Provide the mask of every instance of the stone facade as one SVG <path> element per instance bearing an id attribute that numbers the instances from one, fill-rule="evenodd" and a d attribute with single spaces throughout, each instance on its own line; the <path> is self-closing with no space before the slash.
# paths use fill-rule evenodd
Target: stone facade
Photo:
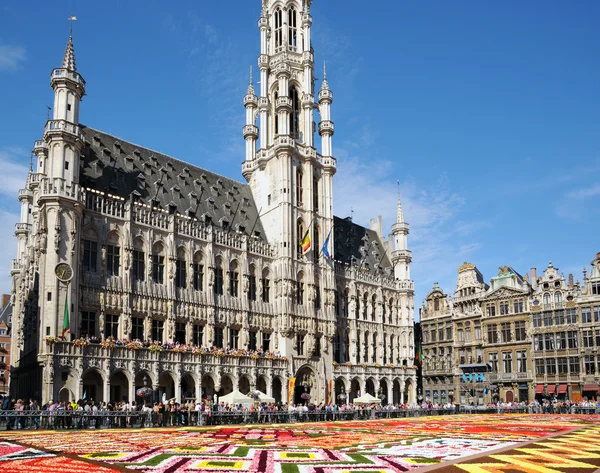
<path id="1" fill-rule="evenodd" d="M 567 279 L 550 263 L 539 278 L 535 267 L 524 277 L 508 266 L 501 267 L 488 286 L 483 282 L 483 277 L 473 264 L 465 263 L 459 270 L 459 282 L 452 301 L 436 284 L 428 296 L 421 311 L 422 319 L 424 362 L 423 371 L 424 397 L 439 402 L 482 403 L 501 400 L 507 402 L 529 400 L 546 396 L 578 400 L 595 397 L 600 389 L 598 371 L 600 360 L 597 352 L 600 347 L 600 254 L 592 261 L 589 275 L 584 269 L 583 283 L 575 282 L 571 274 Z M 487 365 L 486 381 L 475 385 L 475 395 L 466 388 L 472 385 L 464 382 L 463 375 L 473 365 Z M 450 357 L 454 361 L 448 366 Z"/>
<path id="2" fill-rule="evenodd" d="M 2 306 L 0 310 L 0 394 L 7 394 L 10 388 L 11 336 L 12 314 L 12 307 L 11 296 L 3 294 L 2 297 Z"/>
<path id="3" fill-rule="evenodd" d="M 389 240 L 383 237 L 380 219 L 368 229 L 333 215 L 333 179 L 337 164 L 332 154 L 333 124 L 330 111 L 333 98 L 326 75 L 315 99 L 310 1 L 263 1 L 259 24 L 261 49 L 259 58 L 260 90 L 257 95 L 251 78 L 244 102 L 247 120 L 242 133 L 247 145 L 242 170 L 246 185 L 96 130 L 79 123 L 79 104 L 87 85 L 76 69 L 73 43 L 70 37 L 61 67 L 52 71 L 51 82 L 55 95 L 53 118 L 47 122 L 42 138 L 34 144 L 38 170 L 30 173 L 18 197 L 22 205 L 21 221 L 15 226 L 19 249 L 13 264 L 15 315 L 12 353 L 16 363 L 12 372 L 13 392 L 48 399 L 93 398 L 97 400 L 132 399 L 140 387 L 152 388 L 156 396 L 180 399 L 258 389 L 285 403 L 290 379 L 296 378 L 296 387 L 289 400 L 299 402 L 301 393 L 309 392 L 316 403 L 354 398 L 360 391 L 385 396 L 385 401 L 415 402 L 413 358 L 414 285 L 410 278 L 411 253 L 406 245 L 409 229 L 400 206 Z M 96 345 L 79 346 L 76 340 L 84 336 L 178 342 L 198 349 L 158 351 Z M 67 284 L 58 279 L 55 268 L 65 262 L 73 271 Z M 233 353 L 219 355 L 199 349 L 204 346 L 222 348 Z M 320 154 L 315 147 L 314 129 L 321 135 Z M 322 118 L 318 126 L 313 122 L 314 109 Z M 66 341 L 60 340 L 65 326 L 70 327 Z M 262 350 L 258 358 L 247 355 Z"/>

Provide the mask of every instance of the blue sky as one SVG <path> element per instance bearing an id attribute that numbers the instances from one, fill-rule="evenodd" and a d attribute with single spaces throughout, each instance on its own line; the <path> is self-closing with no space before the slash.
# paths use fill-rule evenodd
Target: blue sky
<path id="1" fill-rule="evenodd" d="M 313 44 L 318 65 L 327 59 L 329 84 L 334 93 L 332 117 L 335 122 L 334 154 L 338 159 L 338 174 L 335 179 L 335 214 L 344 218 L 353 208 L 355 221 L 364 224 L 380 213 L 388 230 L 395 215 L 398 178 L 407 221 L 411 224 L 410 244 L 414 254 L 413 275 L 416 285 L 416 312 L 434 281 L 453 292 L 457 268 L 465 260 L 475 263 L 489 280 L 503 264 L 525 273 L 531 267 L 544 268 L 550 260 L 566 274 L 573 271 L 577 280 L 600 248 L 600 33 L 597 26 L 600 3 L 594 0 L 558 1 L 544 0 L 488 2 L 459 0 L 404 1 L 314 0 Z M 0 239 L 0 289 L 10 291 L 9 264 L 17 245 L 12 235 L 18 212 L 17 191 L 24 181 L 33 142 L 40 137 L 52 96 L 48 81 L 51 68 L 59 66 L 68 36 L 68 17 L 73 10 L 78 19 L 73 28 L 78 69 L 88 83 L 81 111 L 81 122 L 239 180 L 245 145 L 240 132 L 244 121 L 242 100 L 248 81 L 248 70 L 259 54 L 258 18 L 261 0 L 204 1 L 108 0 L 101 2 L 0 0 L 0 163 L 4 177 L 0 182 Z"/>

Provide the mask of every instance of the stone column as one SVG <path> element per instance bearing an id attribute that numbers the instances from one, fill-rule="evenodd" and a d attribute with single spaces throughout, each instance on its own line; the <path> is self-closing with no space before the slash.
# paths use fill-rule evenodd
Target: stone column
<path id="1" fill-rule="evenodd" d="M 129 386 L 128 401 L 130 402 L 136 400 L 135 397 L 135 377 L 136 376 L 132 375 L 130 380 L 129 381 Z"/>
<path id="2" fill-rule="evenodd" d="M 105 402 L 109 402 L 110 394 L 110 388 L 108 376 L 104 377 L 103 378 L 103 383 L 102 388 L 103 392 L 102 401 Z"/>
<path id="3" fill-rule="evenodd" d="M 405 403 L 404 394 L 405 385 L 405 381 L 403 380 L 402 380 L 399 382 L 400 386 L 400 403 L 403 404 Z"/>

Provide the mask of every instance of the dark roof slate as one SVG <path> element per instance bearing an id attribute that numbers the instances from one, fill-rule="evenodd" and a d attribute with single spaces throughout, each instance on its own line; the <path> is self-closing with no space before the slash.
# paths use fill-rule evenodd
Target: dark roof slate
<path id="1" fill-rule="evenodd" d="M 349 218 L 344 218 L 334 217 L 335 238 L 334 243 L 335 259 L 341 262 L 353 265 L 361 266 L 370 270 L 390 268 L 392 266 L 379 237 L 374 230 L 370 230 L 355 223 Z M 379 264 L 379 268 L 375 267 Z"/>
<path id="2" fill-rule="evenodd" d="M 249 186 L 163 154 L 134 144 L 89 127 L 81 126 L 87 144 L 82 153 L 80 180 L 82 186 L 128 199 L 133 195 L 146 204 L 203 220 L 209 217 L 214 224 L 249 233 L 253 228 L 264 241 L 265 237 L 261 222 L 257 220 L 258 212 Z"/>

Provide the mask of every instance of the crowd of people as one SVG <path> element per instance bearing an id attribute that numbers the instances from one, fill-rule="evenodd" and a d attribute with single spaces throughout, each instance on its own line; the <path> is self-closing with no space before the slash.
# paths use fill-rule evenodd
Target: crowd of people
<path id="1" fill-rule="evenodd" d="M 431 412 L 448 414 L 475 411 L 498 412 L 522 412 L 536 414 L 600 413 L 600 399 L 585 400 L 578 402 L 554 400 L 550 399 L 508 403 L 502 402 L 484 405 L 461 406 L 451 403 L 438 404 L 426 400 L 421 403 L 395 405 L 363 404 L 314 404 L 309 402 L 298 404 L 256 402 L 252 404 L 228 404 L 207 398 L 203 400 L 189 400 L 180 403 L 172 399 L 159 402 L 95 402 L 91 400 L 81 400 L 77 402 L 64 402 L 52 401 L 41 405 L 34 399 L 27 400 L 10 398 L 6 396 L 0 404 L 4 412 L 0 417 L 0 422 L 5 421 L 7 429 L 33 429 L 44 428 L 67 429 L 114 427 L 166 427 L 186 425 L 195 425 L 319 421 L 392 417 L 403 417 L 407 415 L 426 415 Z"/>
<path id="2" fill-rule="evenodd" d="M 134 350 L 144 348 L 161 351 L 188 352 L 199 354 L 221 356 L 248 357 L 250 358 L 285 359 L 278 350 L 264 350 L 260 348 L 255 349 L 244 348 L 218 347 L 214 345 L 208 346 L 182 343 L 178 341 L 173 341 L 165 342 L 157 340 L 123 339 L 118 339 L 114 337 L 100 338 L 93 336 L 87 336 L 72 340 L 74 344 L 84 346 L 95 344 L 107 348 L 123 347 Z M 46 342 L 50 344 L 59 342 L 64 340 L 57 337 L 46 337 Z"/>

